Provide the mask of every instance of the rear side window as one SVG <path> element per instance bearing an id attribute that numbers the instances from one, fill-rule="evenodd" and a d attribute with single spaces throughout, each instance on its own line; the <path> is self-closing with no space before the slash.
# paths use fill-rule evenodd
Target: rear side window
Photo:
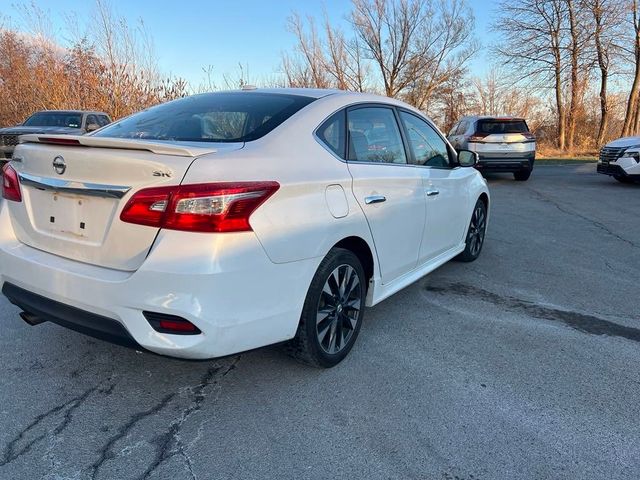
<path id="1" fill-rule="evenodd" d="M 456 135 L 462 135 L 466 132 L 469 125 L 469 123 L 468 121 L 464 121 L 462 122 L 461 122 L 456 131 Z"/>
<path id="2" fill-rule="evenodd" d="M 528 133 L 529 131 L 527 124 L 524 120 L 510 120 L 488 119 L 486 120 L 479 120 L 477 126 L 477 133 L 480 133 L 488 135 L 495 134 L 520 133 Z"/>
<path id="3" fill-rule="evenodd" d="M 109 119 L 106 115 L 98 115 L 98 123 L 101 127 L 104 126 L 109 125 L 107 124 L 111 123 Z"/>
<path id="4" fill-rule="evenodd" d="M 248 142 L 262 137 L 270 132 L 294 114 L 312 102 L 314 98 L 304 96 L 254 92 L 227 92 L 197 95 L 169 102 L 146 110 L 109 125 L 94 136 L 176 141 L 209 142 Z"/>
<path id="5" fill-rule="evenodd" d="M 355 161 L 383 163 L 406 164 L 407 160 L 402 139 L 393 109 L 382 107 L 366 107 L 348 111 L 347 115 L 349 136 L 348 160 Z"/>
<path id="6" fill-rule="evenodd" d="M 344 110 L 334 114 L 319 127 L 316 133 L 318 137 L 326 147 L 327 147 L 339 157 L 345 159 L 346 147 L 346 138 L 345 117 L 346 113 Z"/>

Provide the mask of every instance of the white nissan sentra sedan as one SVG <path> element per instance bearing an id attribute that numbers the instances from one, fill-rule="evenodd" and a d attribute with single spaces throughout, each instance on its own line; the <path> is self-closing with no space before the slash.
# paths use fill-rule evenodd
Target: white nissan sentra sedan
<path id="1" fill-rule="evenodd" d="M 22 318 L 32 325 L 50 321 L 95 337 L 165 355 L 193 359 L 214 358 L 285 341 L 290 355 L 315 366 L 330 367 L 341 361 L 352 348 L 362 324 L 365 306 L 375 305 L 455 257 L 472 262 L 481 252 L 488 220 L 489 194 L 485 181 L 474 168 L 478 156 L 466 150 L 456 153 L 438 129 L 418 111 L 400 101 L 373 95 L 327 90 L 294 89 L 254 90 L 197 95 L 153 107 L 105 127 L 88 136 L 27 135 L 22 137 L 11 162 L 5 166 L 0 224 L 0 285 L 5 296 L 22 310 Z"/>

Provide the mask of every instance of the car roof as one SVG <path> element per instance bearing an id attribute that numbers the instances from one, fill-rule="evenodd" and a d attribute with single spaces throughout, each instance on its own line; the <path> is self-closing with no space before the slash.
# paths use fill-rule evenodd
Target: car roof
<path id="1" fill-rule="evenodd" d="M 43 113 L 53 113 L 74 114 L 96 114 L 105 115 L 109 115 L 104 112 L 97 111 L 77 110 L 42 110 L 35 112 L 32 114 Z"/>
<path id="2" fill-rule="evenodd" d="M 345 91 L 336 89 L 299 88 L 257 88 L 249 86 L 246 86 L 239 90 L 232 90 L 232 92 L 243 92 L 250 93 L 250 92 L 263 93 L 289 95 L 304 96 L 318 99 L 329 95 L 333 95 L 342 93 L 346 93 Z M 226 93 L 222 91 L 218 93 Z"/>
<path id="3" fill-rule="evenodd" d="M 524 121 L 525 119 L 521 117 L 514 116 L 508 115 L 478 115 L 476 116 L 468 116 L 462 117 L 461 121 L 462 120 L 515 120 L 520 121 L 520 120 Z"/>

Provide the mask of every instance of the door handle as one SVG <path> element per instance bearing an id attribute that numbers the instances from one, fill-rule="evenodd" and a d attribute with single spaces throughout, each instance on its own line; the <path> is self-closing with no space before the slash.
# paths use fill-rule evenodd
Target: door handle
<path id="1" fill-rule="evenodd" d="M 435 196 L 439 194 L 440 193 L 439 190 L 433 189 L 431 190 L 427 190 L 426 193 L 427 196 Z"/>
<path id="2" fill-rule="evenodd" d="M 382 195 L 373 195 L 371 196 L 365 197 L 365 204 L 369 205 L 370 204 L 381 203 L 386 201 L 386 197 Z"/>

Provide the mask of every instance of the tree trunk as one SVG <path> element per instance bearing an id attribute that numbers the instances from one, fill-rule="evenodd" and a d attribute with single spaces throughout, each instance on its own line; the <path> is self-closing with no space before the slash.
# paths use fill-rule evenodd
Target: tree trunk
<path id="1" fill-rule="evenodd" d="M 640 92 L 640 26 L 638 16 L 638 7 L 637 0 L 633 0 L 633 14 L 635 33 L 635 45 L 634 49 L 635 55 L 635 68 L 634 79 L 628 99 L 624 124 L 622 132 L 622 136 L 629 136 L 635 133 L 636 125 L 635 118 L 637 115 L 638 103 L 638 99 Z"/>
<path id="2" fill-rule="evenodd" d="M 598 149 L 603 145 L 608 125 L 608 107 L 607 94 L 608 72 L 608 62 L 605 58 L 602 42 L 602 10 L 600 1 L 598 0 L 593 7 L 593 12 L 596 25 L 594 38 L 596 47 L 597 58 L 600 71 L 600 90 L 599 94 L 601 115 L 598 132 L 596 140 L 596 145 Z"/>
<path id="3" fill-rule="evenodd" d="M 566 147 L 569 151 L 573 151 L 578 105 L 579 88 L 578 81 L 578 54 L 579 56 L 578 35 L 575 14 L 574 5 L 572 0 L 567 0 L 567 4 L 569 17 L 569 25 L 571 40 L 570 54 L 571 64 L 570 105 L 568 115 L 568 122 Z"/>
<path id="4" fill-rule="evenodd" d="M 555 92 L 557 116 L 558 123 L 557 127 L 558 139 L 557 137 L 558 147 L 561 151 L 564 151 L 566 147 L 566 136 L 565 132 L 566 124 L 565 111 L 562 92 L 562 60 L 559 43 L 558 33 L 554 32 L 552 40 L 553 44 L 554 68 Z"/>

